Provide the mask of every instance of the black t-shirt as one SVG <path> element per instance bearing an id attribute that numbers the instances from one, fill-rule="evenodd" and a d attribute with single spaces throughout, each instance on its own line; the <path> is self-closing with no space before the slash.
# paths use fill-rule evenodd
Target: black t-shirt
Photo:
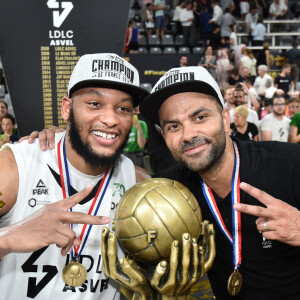
<path id="1" fill-rule="evenodd" d="M 234 297 L 229 295 L 227 289 L 227 282 L 230 275 L 233 271 L 233 257 L 232 246 L 223 234 L 216 223 L 203 195 L 198 174 L 180 166 L 169 169 L 158 175 L 162 177 L 167 177 L 178 181 L 187 186 L 195 196 L 201 207 L 203 218 L 214 224 L 216 245 L 216 256 L 213 267 L 208 273 L 211 285 L 217 299 L 222 300 L 226 299 L 239 300 L 296 300 L 300 299 L 300 247 L 293 247 L 277 241 L 265 240 L 256 227 L 255 221 L 257 217 L 242 213 L 242 261 L 239 269 L 243 277 L 243 284 L 240 293 Z M 280 199 L 300 209 L 300 186 L 299 181 L 300 159 L 300 145 L 276 142 L 240 142 L 236 140 L 241 158 L 240 165 L 240 179 L 262 190 L 276 198 Z M 223 199 L 214 194 L 221 215 L 229 231 L 232 232 L 231 193 Z M 263 206 L 259 201 L 244 192 L 240 191 L 242 203 Z"/>
<path id="2" fill-rule="evenodd" d="M 237 129 L 234 123 L 231 123 L 230 127 L 232 130 L 231 136 L 233 136 L 239 139 L 239 140 L 246 141 L 253 140 L 253 139 L 257 134 L 258 136 L 258 130 L 255 124 L 248 122 L 248 124 L 246 132 L 243 134 L 237 130 Z"/>
<path id="3" fill-rule="evenodd" d="M 241 82 L 243 82 L 243 77 L 239 75 L 238 78 L 239 79 L 234 79 L 231 75 L 228 80 L 229 85 L 234 86 L 238 83 Z"/>
<path id="4" fill-rule="evenodd" d="M 291 78 L 288 76 L 283 77 L 279 75 L 277 75 L 277 77 L 275 79 L 275 84 L 278 84 L 278 89 L 282 89 L 285 93 L 286 96 L 289 90 L 289 86 L 291 82 Z"/>

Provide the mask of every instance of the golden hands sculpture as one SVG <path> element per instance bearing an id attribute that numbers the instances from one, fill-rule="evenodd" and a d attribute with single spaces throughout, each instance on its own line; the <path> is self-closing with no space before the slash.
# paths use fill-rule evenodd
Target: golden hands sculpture
<path id="1" fill-rule="evenodd" d="M 171 246 L 170 262 L 162 261 L 157 264 L 154 274 L 150 274 L 149 270 L 137 264 L 137 262 L 129 256 L 118 260 L 117 255 L 117 238 L 115 232 L 110 232 L 108 228 L 104 227 L 102 233 L 102 244 L 101 248 L 104 270 L 105 274 L 134 292 L 133 300 L 153 300 L 159 299 L 186 300 L 190 299 L 190 289 L 212 266 L 215 256 L 215 233 L 212 225 L 205 221 L 202 227 L 203 239 L 200 246 L 188 233 L 182 234 L 182 245 L 176 239 Z"/>
<path id="2" fill-rule="evenodd" d="M 202 217 L 200 208 L 192 193 L 183 185 L 176 181 L 163 178 L 155 178 L 138 183 L 124 194 L 117 208 L 113 229 L 116 233 L 110 231 L 105 226 L 102 232 L 102 240 L 101 247 L 104 270 L 105 274 L 134 292 L 133 300 L 176 299 L 185 300 L 189 299 L 190 288 L 211 268 L 215 257 L 215 234 L 213 226 L 206 221 L 202 222 Z M 125 258 L 119 260 L 117 256 L 117 240 L 129 255 Z"/>

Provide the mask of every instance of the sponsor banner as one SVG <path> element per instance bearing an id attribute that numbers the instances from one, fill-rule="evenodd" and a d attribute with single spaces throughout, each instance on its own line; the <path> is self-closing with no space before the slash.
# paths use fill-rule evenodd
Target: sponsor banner
<path id="1" fill-rule="evenodd" d="M 77 61 L 81 55 L 91 53 L 112 52 L 122 56 L 130 6 L 130 0 L 87 0 L 83 1 L 75 0 L 68 1 L 60 0 L 28 0 L 24 1 L 10 0 L 2 3 L 0 13 L 0 52 L 7 83 L 18 125 L 20 134 L 25 135 L 35 130 L 53 125 L 64 126 L 60 111 L 62 97 L 67 94 L 67 87 L 70 75 Z"/>

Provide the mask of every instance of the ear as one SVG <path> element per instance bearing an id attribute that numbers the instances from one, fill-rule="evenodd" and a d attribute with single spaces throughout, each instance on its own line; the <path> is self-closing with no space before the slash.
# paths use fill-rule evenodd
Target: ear
<path id="1" fill-rule="evenodd" d="M 72 103 L 72 99 L 67 97 L 68 96 L 64 96 L 62 100 L 61 113 L 62 116 L 65 121 L 68 121 L 69 119 Z"/>
<path id="2" fill-rule="evenodd" d="M 231 121 L 230 118 L 230 113 L 228 109 L 226 108 L 224 108 L 222 114 L 224 129 L 225 132 L 228 133 L 231 131 L 230 126 Z"/>

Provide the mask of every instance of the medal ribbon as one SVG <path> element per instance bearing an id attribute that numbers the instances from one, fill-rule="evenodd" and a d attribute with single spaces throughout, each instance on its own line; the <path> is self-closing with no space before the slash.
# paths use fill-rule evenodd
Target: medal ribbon
<path id="1" fill-rule="evenodd" d="M 232 218 L 232 236 L 226 226 L 223 220 L 218 208 L 213 194 L 211 188 L 207 186 L 201 178 L 200 179 L 202 189 L 204 196 L 211 211 L 220 229 L 228 240 L 233 246 L 233 260 L 234 270 L 238 270 L 241 263 L 242 258 L 241 249 L 242 251 L 241 226 L 241 213 L 234 210 L 233 207 L 234 203 L 240 203 L 240 191 L 239 187 L 240 183 L 239 169 L 240 163 L 240 159 L 238 150 L 237 146 L 235 142 L 233 142 L 235 156 L 233 173 L 231 187 Z"/>
<path id="2" fill-rule="evenodd" d="M 68 165 L 66 154 L 65 145 L 65 135 L 64 138 L 59 141 L 57 150 L 58 154 L 58 161 L 62 191 L 64 198 L 68 197 L 72 195 Z M 110 173 L 108 177 L 109 169 L 106 170 L 95 196 L 89 210 L 88 214 L 96 216 L 98 212 L 107 189 L 110 181 L 113 174 L 114 169 L 112 167 Z M 73 247 L 75 254 L 71 253 L 72 259 L 74 261 L 79 258 L 86 243 L 93 225 L 90 225 L 84 224 L 80 236 L 80 242 L 84 238 L 83 243 L 79 246 Z M 86 234 L 85 233 L 87 226 L 88 228 Z M 70 223 L 71 228 L 74 227 Z M 104 189 L 101 188 L 104 186 Z M 69 209 L 72 211 L 72 208 Z"/>

